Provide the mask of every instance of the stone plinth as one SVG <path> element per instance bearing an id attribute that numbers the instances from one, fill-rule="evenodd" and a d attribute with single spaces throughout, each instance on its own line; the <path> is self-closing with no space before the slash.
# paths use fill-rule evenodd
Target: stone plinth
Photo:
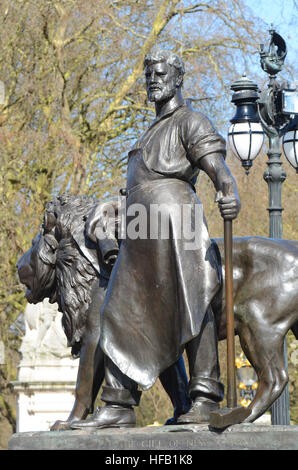
<path id="1" fill-rule="evenodd" d="M 221 432 L 210 430 L 207 425 L 188 425 L 117 429 L 105 429 L 93 431 L 81 430 L 57 432 L 33 432 L 13 434 L 10 438 L 8 444 L 9 450 L 97 450 L 120 451 L 156 451 L 167 450 L 171 451 L 186 450 L 190 451 L 201 450 L 298 450 L 298 426 L 288 426 L 253 424 L 241 424 L 232 426 Z"/>
<path id="2" fill-rule="evenodd" d="M 28 304 L 24 313 L 25 331 L 20 350 L 22 358 L 18 367 L 18 380 L 12 383 L 17 398 L 17 432 L 36 431 L 47 431 L 56 420 L 66 420 L 73 406 L 75 389 L 79 360 L 71 357 L 70 349 L 67 345 L 66 337 L 62 329 L 61 320 L 62 315 L 58 310 L 57 304 L 50 304 L 46 298 L 42 303 L 32 305 Z"/>
<path id="3" fill-rule="evenodd" d="M 66 382 L 48 381 L 38 381 L 14 382 L 13 384 L 17 399 L 17 432 L 36 431 L 42 431 L 49 430 L 56 420 L 66 420 L 70 414 L 74 401 L 75 380 L 68 380 L 67 373 L 71 373 L 68 367 L 64 367 L 66 378 Z"/>

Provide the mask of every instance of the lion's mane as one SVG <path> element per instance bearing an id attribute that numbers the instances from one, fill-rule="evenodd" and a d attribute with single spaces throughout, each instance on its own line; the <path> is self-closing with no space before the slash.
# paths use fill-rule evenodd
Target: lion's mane
<path id="1" fill-rule="evenodd" d="M 81 340 L 85 329 L 86 321 L 86 316 L 91 300 L 91 289 L 95 279 L 98 278 L 96 271 L 89 261 L 84 257 L 72 236 L 74 230 L 81 226 L 83 231 L 85 221 L 95 204 L 94 200 L 85 196 L 73 196 L 65 194 L 54 199 L 47 204 L 46 211 L 55 215 L 56 221 L 55 232 L 59 242 L 56 253 L 56 296 L 59 309 L 62 313 L 62 325 L 68 341 L 68 345 L 72 347 L 72 355 L 78 358 L 81 346 Z"/>
<path id="2" fill-rule="evenodd" d="M 72 347 L 72 352 L 73 356 L 77 357 L 81 346 L 81 339 L 85 330 L 86 320 L 86 315 L 91 302 L 91 289 L 93 282 L 97 277 L 95 270 L 87 259 L 82 255 L 73 239 L 69 238 L 60 241 L 57 253 L 56 268 L 57 298 L 59 309 L 63 314 L 62 321 L 62 325 L 68 341 L 68 345 Z"/>

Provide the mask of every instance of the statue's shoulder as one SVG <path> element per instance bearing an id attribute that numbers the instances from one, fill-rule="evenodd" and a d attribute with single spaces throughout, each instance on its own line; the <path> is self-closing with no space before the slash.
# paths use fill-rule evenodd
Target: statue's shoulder
<path id="1" fill-rule="evenodd" d="M 212 129 L 213 131 L 213 124 L 206 115 L 202 112 L 198 110 L 192 108 L 191 104 L 187 100 L 185 104 L 179 110 L 179 123 L 185 131 L 194 131 L 205 132 Z"/>

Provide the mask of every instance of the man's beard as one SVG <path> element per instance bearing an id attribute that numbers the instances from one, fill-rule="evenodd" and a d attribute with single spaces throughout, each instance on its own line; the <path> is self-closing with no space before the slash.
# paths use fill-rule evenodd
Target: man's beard
<path id="1" fill-rule="evenodd" d="M 150 102 L 164 102 L 168 101 L 172 98 L 173 98 L 176 92 L 176 87 L 175 89 L 166 87 L 162 90 L 158 87 L 157 86 L 158 90 L 157 90 L 152 91 L 148 90 L 148 98 Z"/>

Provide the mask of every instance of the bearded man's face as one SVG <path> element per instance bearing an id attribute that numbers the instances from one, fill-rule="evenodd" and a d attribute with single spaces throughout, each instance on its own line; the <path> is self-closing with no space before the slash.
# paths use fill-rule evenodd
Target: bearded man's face
<path id="1" fill-rule="evenodd" d="M 154 102 L 166 102 L 170 100 L 175 94 L 177 89 L 178 79 L 178 72 L 176 68 L 165 62 L 158 62 L 147 65 L 145 70 L 146 84 L 146 89 L 149 101 Z"/>

